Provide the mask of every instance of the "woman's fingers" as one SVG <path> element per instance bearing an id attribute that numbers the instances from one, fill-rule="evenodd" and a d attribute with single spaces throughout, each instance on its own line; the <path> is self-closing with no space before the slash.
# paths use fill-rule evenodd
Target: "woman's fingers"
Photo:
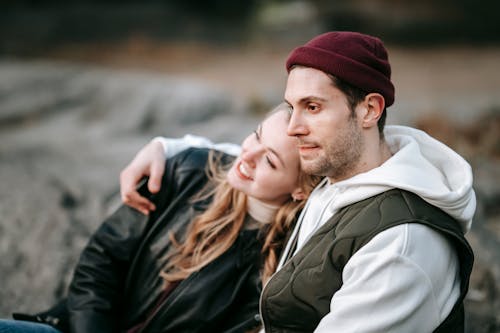
<path id="1" fill-rule="evenodd" d="M 142 214 L 148 215 L 150 211 L 154 211 L 156 207 L 150 200 L 140 195 L 136 188 L 143 177 L 150 177 L 148 184 L 148 188 L 151 193 L 157 193 L 161 187 L 161 181 L 164 171 L 165 158 L 162 143 L 151 142 L 140 150 L 132 161 L 124 168 L 120 174 L 120 192 L 123 203 L 135 209 L 139 210 Z"/>
<path id="2" fill-rule="evenodd" d="M 161 183 L 165 168 L 165 157 L 162 148 L 160 153 L 153 154 L 152 158 L 153 158 L 150 169 L 150 177 L 148 183 L 148 188 L 151 193 L 156 193 L 160 191 L 161 187 Z"/>

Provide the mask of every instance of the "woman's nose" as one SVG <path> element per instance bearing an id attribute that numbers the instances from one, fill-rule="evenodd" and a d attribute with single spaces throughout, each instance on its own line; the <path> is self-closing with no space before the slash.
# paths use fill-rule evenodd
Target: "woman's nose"
<path id="1" fill-rule="evenodd" d="M 255 145 L 246 149 L 245 150 L 242 155 L 242 158 L 250 167 L 255 168 L 257 160 L 258 160 L 264 151 L 263 147 L 259 144 L 255 144 Z"/>

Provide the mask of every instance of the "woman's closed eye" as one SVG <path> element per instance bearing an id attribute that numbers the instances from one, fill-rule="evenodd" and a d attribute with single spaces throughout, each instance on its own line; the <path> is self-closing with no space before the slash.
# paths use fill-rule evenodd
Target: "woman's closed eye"
<path id="1" fill-rule="evenodd" d="M 269 156 L 265 156 L 267 162 L 272 169 L 276 169 L 276 165 L 274 164 Z"/>
<path id="2" fill-rule="evenodd" d="M 272 159 L 269 155 L 270 152 L 268 151 L 269 152 L 265 155 L 264 156 L 268 165 L 273 169 L 276 170 L 277 168 L 276 163 L 274 163 Z M 261 143 L 261 137 L 260 132 L 262 129 L 262 127 L 260 126 L 255 130 L 254 131 L 255 137 L 258 142 Z"/>

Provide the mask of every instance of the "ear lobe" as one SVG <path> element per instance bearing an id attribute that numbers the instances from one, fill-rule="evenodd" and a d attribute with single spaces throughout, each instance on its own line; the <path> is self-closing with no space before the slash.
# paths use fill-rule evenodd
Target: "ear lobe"
<path id="1" fill-rule="evenodd" d="M 301 188 L 296 188 L 291 194 L 293 201 L 300 201 L 305 200 L 307 196 Z"/>
<path id="2" fill-rule="evenodd" d="M 375 93 L 371 93 L 366 96 L 365 103 L 366 110 L 364 114 L 363 121 L 363 127 L 367 128 L 371 127 L 376 126 L 378 121 L 382 114 L 385 106 L 385 101 L 382 95 Z"/>

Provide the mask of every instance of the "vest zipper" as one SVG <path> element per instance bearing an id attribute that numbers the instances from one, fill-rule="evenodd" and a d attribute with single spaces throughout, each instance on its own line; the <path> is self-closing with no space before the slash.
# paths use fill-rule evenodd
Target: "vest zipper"
<path id="1" fill-rule="evenodd" d="M 268 280 L 265 285 L 263 285 L 262 291 L 260 295 L 259 302 L 259 312 L 261 316 L 261 320 L 263 328 L 264 328 L 264 332 L 268 332 L 268 328 L 264 319 L 265 316 L 263 310 L 263 297 L 266 289 L 265 289 L 276 273 L 276 271 L 275 271 Z"/>
<path id="2" fill-rule="evenodd" d="M 296 235 L 293 231 L 290 238 L 285 246 L 285 250 L 283 254 L 282 253 L 283 258 L 288 255 L 288 251 L 298 252 L 298 239 L 300 235 L 300 229 L 307 210 L 309 208 L 310 202 L 308 202 L 304 208 L 299 218 L 296 228 L 298 228 Z M 282 266 L 280 268 L 281 259 L 279 260 L 278 269 L 274 272 L 266 283 L 262 290 L 259 301 L 259 312 L 261 315 L 261 321 L 264 328 L 265 332 L 270 332 L 269 324 L 266 325 L 264 318 L 265 316 L 263 310 L 263 301 L 266 288 L 278 271 L 283 269 L 290 263 L 292 258 L 293 258 L 294 254 L 291 255 L 287 262 L 283 262 Z M 328 202 L 321 211 L 319 218 L 322 219 L 324 214 L 326 210 L 335 198 L 337 193 L 338 193 L 338 189 L 336 187 L 334 194 Z M 305 240 L 302 245 L 302 248 L 307 242 L 316 232 L 324 223 L 322 223 L 319 228 L 316 228 Z M 292 243 L 295 235 L 297 237 L 297 245 L 294 250 L 288 246 L 291 241 Z M 319 183 L 315 189 L 324 186 L 327 182 L 327 177 Z"/>
<path id="3" fill-rule="evenodd" d="M 261 315 L 261 321 L 265 332 L 271 332 L 270 329 L 269 324 L 266 325 L 264 318 L 265 316 L 263 310 L 263 300 L 267 285 L 269 284 L 274 277 L 278 271 L 277 269 L 271 276 L 263 287 L 260 297 L 259 302 L 259 312 Z M 285 263 L 284 263 L 280 270 L 285 268 L 286 266 L 290 264 L 291 260 L 291 258 Z"/>

